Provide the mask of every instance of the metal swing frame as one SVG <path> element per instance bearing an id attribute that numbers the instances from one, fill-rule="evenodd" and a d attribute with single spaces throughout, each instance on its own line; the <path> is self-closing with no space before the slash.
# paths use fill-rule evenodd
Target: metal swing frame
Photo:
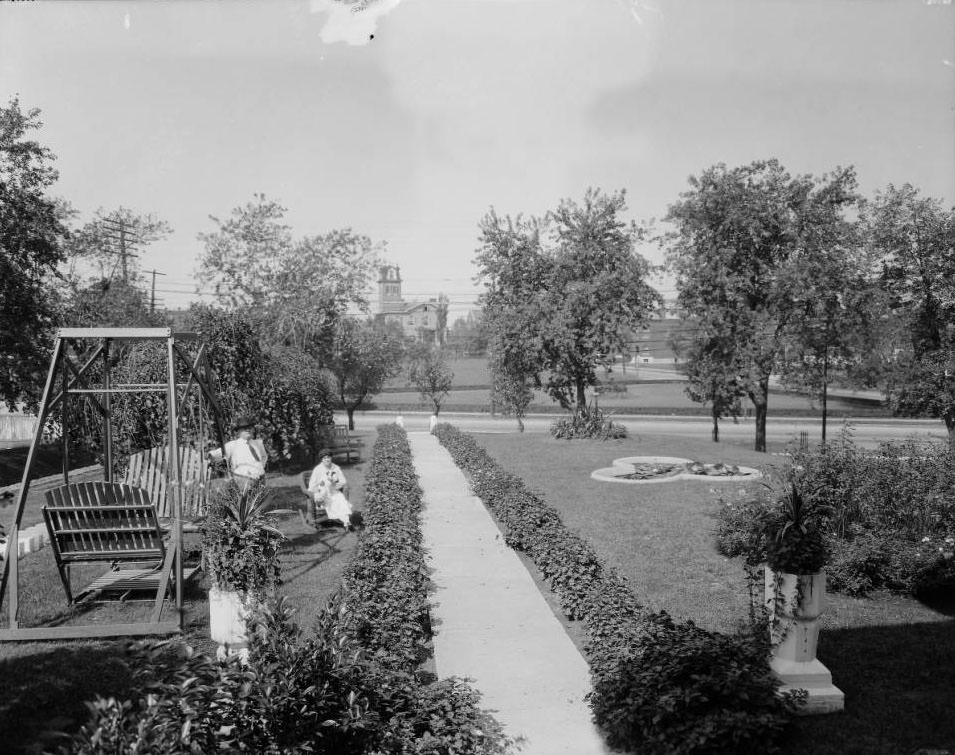
<path id="1" fill-rule="evenodd" d="M 85 395 L 102 418 L 104 431 L 104 481 L 112 482 L 113 472 L 112 395 L 123 393 L 165 392 L 167 396 L 167 438 L 169 459 L 179 460 L 179 415 L 195 388 L 207 400 L 220 447 L 225 443 L 221 410 L 213 385 L 213 377 L 206 354 L 206 344 L 201 344 L 194 360 L 180 347 L 181 342 L 199 340 L 195 333 L 175 332 L 170 328 L 61 328 L 56 335 L 50 366 L 42 396 L 38 420 L 27 458 L 3 557 L 0 585 L 0 607 L 9 587 L 8 626 L 0 630 L 0 640 L 46 640 L 125 636 L 162 635 L 181 633 L 184 620 L 183 602 L 182 513 L 183 492 L 179 463 L 167 464 L 167 491 L 173 495 L 171 541 L 167 547 L 150 621 L 125 624 L 111 623 L 45 627 L 21 627 L 18 619 L 19 601 L 18 536 L 34 465 L 46 422 L 58 405 L 62 411 L 63 485 L 69 485 L 69 400 L 72 395 Z M 166 381 L 161 383 L 112 384 L 109 361 L 110 348 L 114 341 L 166 341 Z M 96 340 L 100 342 L 80 368 L 70 358 L 70 342 Z M 163 622 L 162 615 L 171 576 L 174 581 L 176 618 Z M 100 358 L 103 366 L 102 385 L 91 386 L 88 373 Z M 177 380 L 177 363 L 185 368 L 186 382 Z"/>

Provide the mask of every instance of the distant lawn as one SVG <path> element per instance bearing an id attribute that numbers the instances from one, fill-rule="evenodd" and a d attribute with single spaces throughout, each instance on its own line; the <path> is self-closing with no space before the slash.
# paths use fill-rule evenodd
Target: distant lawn
<path id="1" fill-rule="evenodd" d="M 36 753 L 53 745 L 42 733 L 50 728 L 74 732 L 88 717 L 84 702 L 98 695 L 124 697 L 131 695 L 132 676 L 123 656 L 130 639 L 94 641 L 81 640 L 57 642 L 0 643 L 0 729 L 2 736 L 0 751 L 6 755 Z M 357 536 L 333 525 L 318 530 L 303 524 L 297 513 L 277 517 L 277 524 L 287 538 L 280 556 L 283 581 L 279 589 L 296 610 L 294 621 L 308 631 L 333 591 L 341 585 L 341 575 L 357 542 Z M 70 608 L 67 603 L 50 548 L 44 548 L 20 560 L 20 619 L 23 626 L 146 621 L 152 605 L 137 602 L 93 604 Z M 209 580 L 203 575 L 185 590 L 186 625 L 183 639 L 201 653 L 214 654 L 216 646 L 209 638 L 207 592 Z M 271 508 L 297 510 L 303 501 L 298 482 L 299 468 L 270 472 L 268 486 L 274 491 Z M 356 432 L 363 442 L 361 462 L 342 466 L 350 487 L 351 501 L 357 510 L 363 509 L 365 472 L 377 434 L 375 428 Z M 73 584 L 80 588 L 106 569 L 102 564 L 75 569 Z M 7 626 L 8 595 L 4 597 L 0 626 Z M 197 547 L 197 536 L 188 534 L 185 547 Z"/>
<path id="2" fill-rule="evenodd" d="M 670 413 L 708 415 L 708 408 L 689 399 L 684 392 L 685 384 L 678 382 L 647 382 L 630 384 L 625 391 L 601 395 L 598 400 L 600 408 L 619 413 Z M 821 410 L 803 395 L 774 390 L 769 393 L 769 416 L 821 416 Z M 488 388 L 465 387 L 453 389 L 443 402 L 442 409 L 448 411 L 490 411 L 490 392 Z M 407 387 L 376 395 L 372 400 L 376 408 L 384 410 L 393 409 L 431 411 L 431 404 L 422 399 L 416 390 Z M 873 416 L 888 416 L 887 411 L 875 402 L 856 399 L 831 397 L 827 405 L 830 418 Z M 560 414 L 564 411 L 542 391 L 535 391 L 530 413 Z"/>
<path id="3" fill-rule="evenodd" d="M 559 441 L 537 434 L 472 434 L 505 469 L 517 475 L 561 515 L 566 525 L 587 539 L 606 562 L 627 578 L 635 595 L 648 606 L 715 630 L 730 631 L 745 619 L 747 602 L 741 564 L 717 554 L 714 538 L 717 490 L 733 495 L 744 486 L 737 483 L 681 482 L 629 485 L 592 480 L 589 473 L 616 458 L 633 455 L 664 455 L 758 466 L 785 464 L 783 458 L 757 453 L 735 444 L 657 437 L 605 442 L 587 441 Z M 786 752 L 837 755 L 845 753 L 910 753 L 919 748 L 955 748 L 955 602 L 931 607 L 908 597 L 883 594 L 863 600 L 830 594 L 818 654 L 846 696 L 846 713 L 797 719 Z"/>

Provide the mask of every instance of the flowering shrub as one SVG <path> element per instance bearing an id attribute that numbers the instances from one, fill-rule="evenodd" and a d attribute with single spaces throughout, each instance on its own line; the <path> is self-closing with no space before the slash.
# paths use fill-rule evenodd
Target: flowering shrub
<path id="1" fill-rule="evenodd" d="M 919 596 L 955 588 L 955 566 L 950 539 L 955 531 L 955 453 L 948 447 L 912 441 L 884 445 L 877 453 L 865 452 L 846 439 L 821 450 L 805 450 L 795 454 L 792 475 L 807 503 L 827 510 L 826 541 L 831 554 L 827 567 L 828 587 L 852 595 L 864 595 L 876 589 L 887 589 Z M 742 556 L 750 565 L 765 561 L 768 555 L 758 533 L 765 525 L 768 503 L 764 496 L 724 500 L 717 520 L 717 547 L 725 556 Z"/>
<path id="2" fill-rule="evenodd" d="M 550 429 L 551 435 L 559 439 L 586 438 L 605 440 L 627 438 L 627 430 L 624 425 L 613 422 L 610 417 L 598 408 L 585 407 L 577 409 L 573 415 L 555 420 Z"/>

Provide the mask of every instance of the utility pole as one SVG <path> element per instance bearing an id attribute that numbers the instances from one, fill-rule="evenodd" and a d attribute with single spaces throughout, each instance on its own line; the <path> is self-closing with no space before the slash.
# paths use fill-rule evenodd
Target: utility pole
<path id="1" fill-rule="evenodd" d="M 167 275 L 154 269 L 150 271 L 152 278 L 150 300 L 150 312 L 151 314 L 155 312 L 155 308 L 156 298 L 155 294 L 156 288 L 156 275 Z"/>
<path id="2" fill-rule="evenodd" d="M 128 284 L 129 278 L 128 258 L 138 256 L 130 250 L 139 240 L 135 235 L 128 232 L 128 222 L 122 217 L 117 218 L 104 218 L 101 223 L 110 233 L 104 234 L 106 238 L 118 243 L 121 263 L 123 282 Z"/>

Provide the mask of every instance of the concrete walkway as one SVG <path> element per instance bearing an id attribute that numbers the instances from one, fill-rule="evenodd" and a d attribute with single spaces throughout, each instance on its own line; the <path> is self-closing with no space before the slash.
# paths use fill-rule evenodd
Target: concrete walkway
<path id="1" fill-rule="evenodd" d="M 432 620 L 435 627 L 434 650 L 437 675 L 469 678 L 482 695 L 481 706 L 491 710 L 510 736 L 524 736 L 523 755 L 602 755 L 609 752 L 591 719 L 590 709 L 583 698 L 590 689 L 589 667 L 545 601 L 520 559 L 503 541 L 500 531 L 479 499 L 471 495 L 466 478 L 434 436 L 422 431 L 407 434 L 423 494 L 424 508 L 422 528 L 436 590 L 432 598 Z"/>

